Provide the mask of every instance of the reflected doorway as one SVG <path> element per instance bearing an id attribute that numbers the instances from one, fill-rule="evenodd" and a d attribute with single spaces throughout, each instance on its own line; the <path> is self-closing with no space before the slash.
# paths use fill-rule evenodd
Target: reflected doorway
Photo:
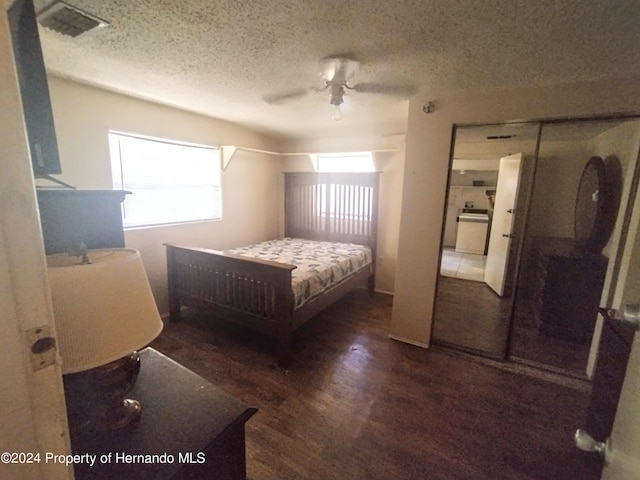
<path id="1" fill-rule="evenodd" d="M 453 347 L 501 360 L 506 356 L 514 289 L 517 253 L 524 225 L 523 216 L 532 183 L 532 175 L 540 126 L 537 122 L 520 124 L 456 127 L 449 178 L 447 204 L 443 230 L 440 269 L 437 286 L 432 337 L 435 343 Z M 475 235 L 476 245 L 468 247 L 469 240 L 464 237 Z M 498 261 L 490 254 L 500 252 Z"/>
<path id="2" fill-rule="evenodd" d="M 461 126 L 455 128 L 447 202 L 442 238 L 441 260 L 436 291 L 432 337 L 435 343 L 500 360 L 510 360 L 574 376 L 584 377 L 596 318 L 596 311 L 574 308 L 574 319 L 569 319 L 570 305 L 582 302 L 598 307 L 608 264 L 608 253 L 616 234 L 585 259 L 580 260 L 582 246 L 576 238 L 576 211 L 583 172 L 591 157 L 614 158 L 618 161 L 619 189 L 624 190 L 637 159 L 640 142 L 640 119 L 630 118 L 614 120 L 547 122 L 478 126 Z M 515 153 L 522 152 L 522 163 L 511 231 L 499 233 L 511 236 L 503 295 L 499 295 L 483 281 L 488 241 L 484 252 L 456 252 L 458 228 L 465 209 L 488 210 L 487 238 L 494 227 L 494 208 L 499 158 Z M 582 205 L 593 206 L 599 190 L 588 183 Z M 576 269 L 573 277 L 554 278 L 558 271 L 566 275 Z M 618 214 L 609 211 L 608 222 L 614 224 Z M 548 271 L 541 267 L 541 262 L 549 267 Z"/>

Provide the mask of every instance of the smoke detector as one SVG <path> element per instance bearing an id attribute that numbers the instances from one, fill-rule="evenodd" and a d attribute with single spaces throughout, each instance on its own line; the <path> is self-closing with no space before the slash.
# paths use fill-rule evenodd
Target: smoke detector
<path id="1" fill-rule="evenodd" d="M 57 32 L 67 36 L 76 37 L 91 30 L 102 28 L 109 25 L 109 23 L 97 17 L 67 3 L 59 0 L 52 3 L 38 14 L 37 18 L 39 23 L 43 26 Z"/>

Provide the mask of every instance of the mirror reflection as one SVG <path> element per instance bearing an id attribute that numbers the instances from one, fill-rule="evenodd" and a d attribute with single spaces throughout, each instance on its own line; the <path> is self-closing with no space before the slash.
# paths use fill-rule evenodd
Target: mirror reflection
<path id="1" fill-rule="evenodd" d="M 513 311 L 513 327 L 509 354 L 512 359 L 532 365 L 575 376 L 584 377 L 592 348 L 592 342 L 597 321 L 597 307 L 609 303 L 603 294 L 607 271 L 612 254 L 611 228 L 619 216 L 618 206 L 623 178 L 614 178 L 613 174 L 624 170 L 627 183 L 638 157 L 638 139 L 640 135 L 640 120 L 572 122 L 543 125 L 525 238 L 523 242 L 517 293 Z M 612 168 L 605 167 L 607 161 Z"/>
<path id="2" fill-rule="evenodd" d="M 455 131 L 442 242 L 440 271 L 438 278 L 432 337 L 434 343 L 501 360 L 507 359 L 575 376 L 584 377 L 611 250 L 610 229 L 604 242 L 591 243 L 598 251 L 585 251 L 584 242 L 577 241 L 577 236 L 595 222 L 608 222 L 612 227 L 617 215 L 617 205 L 602 216 L 598 200 L 611 199 L 612 183 L 603 184 L 595 168 L 586 168 L 591 157 L 598 156 L 621 175 L 613 189 L 618 197 L 638 156 L 640 122 L 637 118 L 620 121 L 582 121 L 457 127 Z"/>
<path id="3" fill-rule="evenodd" d="M 518 244 L 514 239 L 522 237 L 523 224 L 519 217 L 527 209 L 524 202 L 531 187 L 531 176 L 539 125 L 535 123 L 457 127 L 454 140 L 441 254 L 440 274 L 438 280 L 434 317 L 433 338 L 436 343 L 453 346 L 499 359 L 505 357 L 512 303 Z"/>

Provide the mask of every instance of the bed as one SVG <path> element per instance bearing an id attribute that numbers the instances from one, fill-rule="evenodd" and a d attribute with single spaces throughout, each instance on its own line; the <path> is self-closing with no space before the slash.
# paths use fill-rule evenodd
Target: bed
<path id="1" fill-rule="evenodd" d="M 182 307 L 206 308 L 211 312 L 210 321 L 229 320 L 276 338 L 278 366 L 285 368 L 291 363 L 292 332 L 353 289 L 366 285 L 371 292 L 375 284 L 375 269 L 379 173 L 318 173 L 296 172 L 284 174 L 285 200 L 285 238 L 223 251 L 167 244 L 169 311 L 171 321 L 180 321 Z"/>

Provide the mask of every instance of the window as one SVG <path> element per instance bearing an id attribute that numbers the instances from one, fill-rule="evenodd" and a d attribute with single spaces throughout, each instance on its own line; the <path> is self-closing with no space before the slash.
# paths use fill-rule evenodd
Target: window
<path id="1" fill-rule="evenodd" d="M 370 191 L 367 187 L 361 187 L 349 185 L 344 185 L 339 182 L 331 185 L 321 185 L 318 194 L 318 215 L 322 218 L 329 216 L 332 223 L 351 224 L 351 228 L 360 228 L 365 221 L 370 217 L 371 202 Z M 347 173 L 352 172 L 374 172 L 375 168 L 372 154 L 368 152 L 354 153 L 320 154 L 317 158 L 317 172 Z M 329 204 L 327 204 L 327 195 L 329 199 Z"/>
<path id="2" fill-rule="evenodd" d="M 350 153 L 322 154 L 318 155 L 317 162 L 317 172 L 374 172 L 375 168 L 372 154 L 369 152 L 363 152 L 361 153 Z"/>
<path id="3" fill-rule="evenodd" d="M 123 204 L 123 227 L 136 227 L 220 219 L 222 214 L 221 199 L 221 183 L 220 150 L 210 147 L 149 138 L 120 133 L 109 132 L 109 141 L 113 184 L 114 188 L 130 191 Z"/>

